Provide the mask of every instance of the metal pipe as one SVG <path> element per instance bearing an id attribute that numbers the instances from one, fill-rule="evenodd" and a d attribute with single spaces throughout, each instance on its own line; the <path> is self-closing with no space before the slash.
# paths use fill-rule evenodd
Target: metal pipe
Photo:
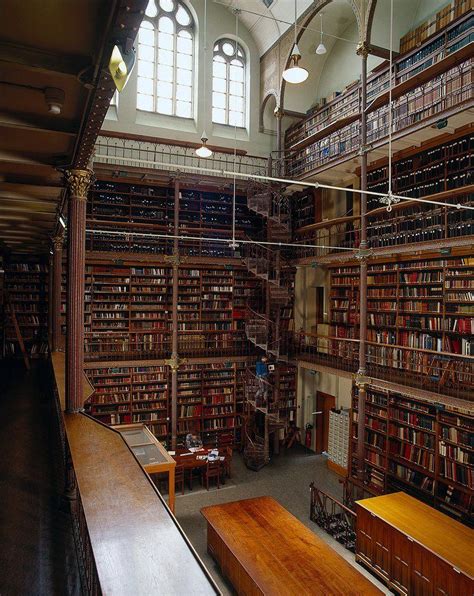
<path id="1" fill-rule="evenodd" d="M 361 56 L 361 116 L 360 139 L 361 154 L 360 155 L 361 165 L 360 188 L 362 192 L 360 196 L 360 243 L 359 247 L 360 267 L 359 292 L 359 313 L 360 318 L 359 327 L 359 364 L 358 375 L 363 377 L 366 373 L 366 350 L 367 328 L 367 253 L 368 246 L 367 239 L 367 197 L 366 193 L 367 183 L 367 116 L 366 112 L 367 96 L 367 53 L 366 48 L 362 47 L 360 52 Z M 365 386 L 362 382 L 359 386 L 358 409 L 357 469 L 357 475 L 362 482 L 365 476 L 364 453 L 365 423 L 365 409 L 366 393 Z"/>
<path id="2" fill-rule="evenodd" d="M 172 294 L 172 361 L 174 362 L 171 373 L 172 377 L 171 414 L 171 441 L 172 449 L 175 450 L 177 442 L 177 408 L 178 364 L 179 360 L 178 349 L 178 301 L 179 267 L 179 241 L 178 237 L 179 227 L 179 217 L 180 195 L 179 179 L 177 177 L 174 182 L 174 228 L 173 257 Z"/>

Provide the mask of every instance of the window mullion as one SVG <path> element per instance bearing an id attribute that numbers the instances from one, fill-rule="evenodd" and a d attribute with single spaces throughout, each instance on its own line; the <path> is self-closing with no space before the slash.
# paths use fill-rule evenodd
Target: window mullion
<path id="1" fill-rule="evenodd" d="M 230 63 L 227 59 L 226 62 L 226 124 L 229 125 L 230 123 Z"/>

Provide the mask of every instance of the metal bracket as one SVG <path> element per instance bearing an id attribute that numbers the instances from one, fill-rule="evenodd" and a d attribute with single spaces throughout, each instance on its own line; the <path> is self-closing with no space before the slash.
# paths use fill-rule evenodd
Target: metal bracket
<path id="1" fill-rule="evenodd" d="M 169 366 L 171 368 L 172 372 L 177 372 L 180 366 L 181 366 L 187 363 L 187 359 L 183 358 L 179 358 L 176 354 L 169 359 L 165 359 L 165 365 Z"/>
<path id="2" fill-rule="evenodd" d="M 371 378 L 366 376 L 365 374 L 358 371 L 357 373 L 353 373 L 352 377 L 357 387 L 362 388 L 364 388 L 371 383 Z"/>
<path id="3" fill-rule="evenodd" d="M 187 258 L 179 255 L 165 255 L 164 258 L 165 262 L 169 263 L 170 264 L 175 268 L 179 267 L 181 263 L 182 264 L 186 262 Z"/>
<path id="4" fill-rule="evenodd" d="M 361 261 L 366 260 L 367 260 L 372 257 L 374 253 L 373 249 L 369 248 L 361 248 L 355 256 L 357 260 Z"/>

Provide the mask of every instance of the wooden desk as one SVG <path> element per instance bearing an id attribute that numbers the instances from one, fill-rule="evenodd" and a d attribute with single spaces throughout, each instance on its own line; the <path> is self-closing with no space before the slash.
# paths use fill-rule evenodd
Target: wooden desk
<path id="1" fill-rule="evenodd" d="M 379 589 L 271 497 L 261 497 L 214 506 L 206 507 L 201 510 L 208 523 L 208 551 L 219 564 L 224 574 L 232 583 L 238 594 L 255 595 L 260 594 L 280 596 L 285 595 L 333 595 L 356 596 L 381 594 Z"/>
<path id="2" fill-rule="evenodd" d="M 163 473 L 168 473 L 169 495 L 169 506 L 172 512 L 175 513 L 175 471 L 176 463 L 172 456 L 170 456 L 165 448 L 144 424 L 140 423 L 135 424 L 119 425 L 111 427 L 119 432 L 143 468 L 148 474 Z"/>
<path id="3" fill-rule="evenodd" d="M 190 478 L 190 490 L 192 490 L 192 471 L 195 469 L 204 468 L 207 464 L 207 460 L 198 459 L 198 456 L 208 455 L 214 448 L 203 448 L 202 450 L 193 453 L 186 449 L 177 451 L 175 456 L 173 456 L 175 461 L 178 466 L 183 466 L 185 470 L 191 471 Z M 219 451 L 220 457 L 224 457 L 224 460 L 220 461 L 222 469 L 224 471 L 225 462 L 225 456 L 222 456 Z M 223 483 L 225 483 L 225 479 L 223 475 Z"/>
<path id="4" fill-rule="evenodd" d="M 404 594 L 412 594 L 417 596 L 434 595 L 465 596 L 473 594 L 474 584 L 474 531 L 431 507 L 403 492 L 361 500 L 356 503 L 357 515 L 357 558 L 372 569 L 377 574 L 391 587 Z"/>

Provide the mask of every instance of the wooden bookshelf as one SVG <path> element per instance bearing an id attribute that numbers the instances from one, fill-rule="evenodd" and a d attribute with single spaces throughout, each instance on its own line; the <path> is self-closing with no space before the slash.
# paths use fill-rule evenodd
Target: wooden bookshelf
<path id="1" fill-rule="evenodd" d="M 448 191 L 454 191 L 471 187 L 474 182 L 472 178 L 474 141 L 474 135 L 471 133 L 420 152 L 411 152 L 409 157 L 394 160 L 392 178 L 392 193 L 400 195 L 405 195 L 416 198 L 434 195 Z M 369 168 L 368 175 L 368 190 L 383 193 L 388 192 L 388 163 Z M 431 207 L 433 210 L 432 219 L 426 227 L 433 227 L 438 226 L 443 232 L 445 223 L 444 217 L 445 209 Z M 383 206 L 377 197 L 368 196 L 368 211 L 376 209 Z M 407 213 L 402 215 L 407 220 Z M 471 195 L 469 200 L 472 201 L 472 188 Z M 450 220 L 447 225 L 453 225 Z"/>
<path id="2" fill-rule="evenodd" d="M 450 258 L 448 259 L 414 260 L 395 263 L 370 264 L 368 268 L 368 284 L 367 297 L 368 329 L 367 340 L 373 344 L 393 345 L 395 347 L 408 347 L 436 352 L 474 356 L 474 264 L 470 258 Z M 331 268 L 330 312 L 331 336 L 341 338 L 357 339 L 359 322 L 359 268 L 347 266 Z M 398 368 L 410 368 L 409 352 L 400 357 L 395 353 L 387 359 L 386 365 Z M 380 350 L 376 345 L 370 345 L 367 353 L 377 361 Z"/>
<path id="3" fill-rule="evenodd" d="M 26 350 L 31 358 L 47 353 L 48 347 L 48 268 L 44 261 L 31 259 L 26 260 L 14 259 L 16 260 L 5 264 L 4 290 L 8 295 L 9 304 L 7 303 L 4 314 L 5 319 L 4 334 L 5 355 L 18 357 L 22 357 L 11 315 L 11 308 L 15 313 Z"/>
<path id="4" fill-rule="evenodd" d="M 393 103 L 393 131 L 398 132 L 433 117 L 441 118 L 444 111 L 460 107 L 472 99 L 472 44 L 474 40 L 474 17 L 469 13 L 460 16 L 420 47 L 406 55 L 400 56 L 394 61 L 395 85 L 392 93 Z M 329 107 L 351 105 L 350 98 L 360 96 L 360 83 L 355 87 L 350 87 L 329 104 L 288 129 L 285 140 L 285 149 L 292 152 L 292 159 L 288 166 L 287 174 L 293 176 L 306 175 L 332 161 L 348 157 L 359 150 L 360 123 L 340 116 L 335 109 L 334 116 L 327 116 Z M 385 62 L 369 75 L 367 85 L 368 102 L 367 123 L 367 142 L 372 143 L 380 141 L 388 134 L 388 98 L 389 76 L 388 66 Z M 314 125 L 317 133 L 309 133 Z M 358 106 L 355 112 L 361 112 Z"/>
<path id="5" fill-rule="evenodd" d="M 387 391 L 369 384 L 367 391 L 364 425 L 364 442 L 363 483 L 374 495 L 400 490 L 410 493 L 470 525 L 474 525 L 473 509 L 474 469 L 474 418 L 472 414 L 450 411 L 442 406 L 397 392 Z M 358 434 L 358 387 L 353 385 L 350 456 L 350 476 L 357 481 L 358 455 L 357 450 Z"/>

